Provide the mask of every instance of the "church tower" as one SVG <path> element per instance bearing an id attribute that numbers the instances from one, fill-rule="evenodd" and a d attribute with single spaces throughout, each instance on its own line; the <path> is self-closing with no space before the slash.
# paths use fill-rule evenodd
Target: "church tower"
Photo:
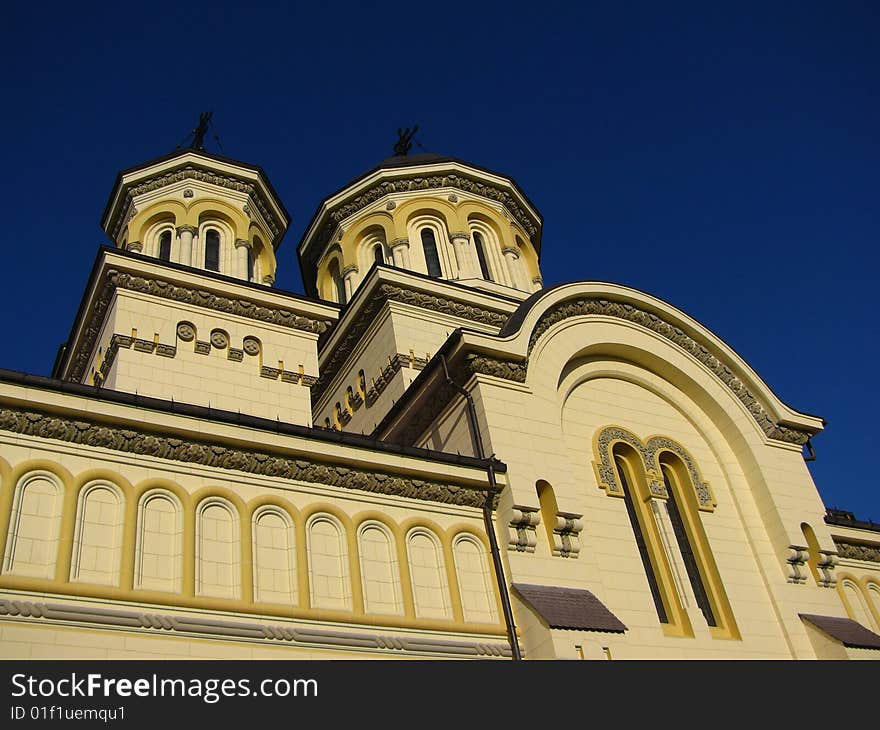
<path id="1" fill-rule="evenodd" d="M 511 178 L 456 159 L 435 154 L 416 154 L 390 157 L 322 201 L 297 248 L 306 289 L 308 294 L 345 305 L 353 296 L 374 262 L 515 298 L 522 298 L 543 286 L 539 266 L 542 220 L 534 205 Z"/>

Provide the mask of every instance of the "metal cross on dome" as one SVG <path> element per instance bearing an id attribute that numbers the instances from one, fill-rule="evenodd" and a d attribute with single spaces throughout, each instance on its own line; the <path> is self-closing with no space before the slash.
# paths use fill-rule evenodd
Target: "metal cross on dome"
<path id="1" fill-rule="evenodd" d="M 397 132 L 398 136 L 398 140 L 393 147 L 394 156 L 406 156 L 412 147 L 414 136 L 418 130 L 418 125 L 415 125 L 411 130 L 408 126 L 405 130 L 398 128 Z"/>

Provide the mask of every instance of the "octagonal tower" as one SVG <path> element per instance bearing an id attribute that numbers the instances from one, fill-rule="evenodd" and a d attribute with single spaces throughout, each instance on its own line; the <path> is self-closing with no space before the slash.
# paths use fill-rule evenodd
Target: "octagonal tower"
<path id="1" fill-rule="evenodd" d="M 433 154 L 392 156 L 321 202 L 298 246 L 300 266 L 307 294 L 343 304 L 348 302 L 375 262 L 501 294 L 519 297 L 543 288 L 539 265 L 542 223 L 541 215 L 513 179 L 460 160 Z"/>
<path id="2" fill-rule="evenodd" d="M 117 247 L 163 260 L 226 275 L 235 278 L 271 286 L 275 280 L 276 263 L 275 252 L 290 222 L 290 218 L 262 168 L 194 149 L 185 149 L 137 166 L 118 174 L 101 221 L 102 228 Z"/>

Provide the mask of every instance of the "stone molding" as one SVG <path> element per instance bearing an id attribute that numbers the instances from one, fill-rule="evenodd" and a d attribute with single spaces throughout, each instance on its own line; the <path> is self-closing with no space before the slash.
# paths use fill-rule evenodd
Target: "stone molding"
<path id="1" fill-rule="evenodd" d="M 587 296 L 563 301 L 553 306 L 541 316 L 530 337 L 528 351 L 530 355 L 537 341 L 550 327 L 568 318 L 589 315 L 598 315 L 616 318 L 640 325 L 661 336 L 687 352 L 709 369 L 746 408 L 768 438 L 798 445 L 804 445 L 814 433 L 773 421 L 756 398 L 736 375 L 703 345 L 680 328 L 667 322 L 658 315 L 639 308 L 634 305 L 596 296 Z"/>
<path id="2" fill-rule="evenodd" d="M 244 239 L 236 239 L 234 245 L 236 249 L 242 247 L 249 249 L 249 250 L 253 248 L 252 242 Z"/>
<path id="3" fill-rule="evenodd" d="M 614 443 L 623 442 L 629 445 L 640 455 L 645 472 L 648 489 L 652 497 L 660 499 L 668 499 L 669 495 L 662 474 L 660 455 L 665 451 L 669 451 L 677 455 L 685 465 L 701 511 L 714 511 L 718 503 L 708 483 L 703 480 L 693 460 L 685 449 L 678 443 L 666 437 L 660 436 L 651 437 L 645 442 L 627 430 L 616 426 L 609 426 L 600 430 L 596 437 L 595 444 L 596 460 L 594 466 L 597 476 L 598 486 L 611 496 L 624 497 L 623 489 L 619 482 L 611 454 Z"/>
<path id="4" fill-rule="evenodd" d="M 116 208 L 116 214 L 108 225 L 113 240 L 117 238 L 125 220 L 122 212 L 130 209 L 135 198 L 139 195 L 157 190 L 180 181 L 190 179 L 208 183 L 239 192 L 249 194 L 276 239 L 285 229 L 283 222 L 277 218 L 256 185 L 243 179 L 230 175 L 222 175 L 202 166 L 188 164 L 181 169 L 175 170 L 146 179 L 128 189 L 122 202 Z"/>
<path id="5" fill-rule="evenodd" d="M 398 353 L 393 356 L 388 358 L 389 362 L 379 373 L 377 377 L 373 379 L 370 387 L 367 391 L 365 400 L 368 407 L 372 406 L 381 394 L 387 387 L 394 375 L 404 367 L 408 367 L 417 370 L 423 370 L 429 359 Z"/>
<path id="6" fill-rule="evenodd" d="M 0 616 L 24 619 L 43 619 L 50 623 L 71 624 L 89 624 L 108 629 L 127 629 L 145 633 L 179 633 L 217 639 L 245 639 L 304 646 L 309 648 L 324 647 L 424 654 L 428 653 L 464 657 L 510 657 L 509 645 L 499 643 L 461 641 L 381 634 L 370 632 L 320 629 L 237 620 L 232 621 L 190 616 L 146 612 L 138 610 L 69 604 L 0 599 Z"/>
<path id="7" fill-rule="evenodd" d="M 312 404 L 315 406 L 365 332 L 372 323 L 386 302 L 394 301 L 500 328 L 507 322 L 508 314 L 467 304 L 456 300 L 390 284 L 380 284 L 373 293 L 368 302 L 348 328 L 344 337 L 334 348 L 321 369 L 317 386 L 312 392 Z"/>
<path id="8" fill-rule="evenodd" d="M 878 563 L 880 563 L 880 545 L 872 545 L 861 543 L 845 541 L 839 538 L 832 538 L 837 549 L 839 557 L 847 559 Z"/>
<path id="9" fill-rule="evenodd" d="M 285 308 L 265 305 L 252 300 L 239 298 L 231 299 L 206 290 L 139 275 L 135 275 L 111 269 L 106 272 L 103 284 L 93 302 L 82 328 L 82 336 L 76 351 L 72 353 L 67 368 L 67 379 L 81 381 L 101 330 L 106 312 L 112 300 L 114 291 L 118 288 L 140 292 L 171 301 L 236 315 L 285 327 L 320 334 L 326 331 L 333 323 L 329 320 L 322 320 L 301 316 Z"/>
<path id="10" fill-rule="evenodd" d="M 204 439 L 173 437 L 142 428 L 114 426 L 85 418 L 71 418 L 28 410 L 3 407 L 0 411 L 0 430 L 40 438 L 53 439 L 65 442 L 216 468 L 281 478 L 293 481 L 317 483 L 340 488 L 468 507 L 483 508 L 486 498 L 486 490 L 427 479 L 418 479 L 378 470 L 357 469 L 302 456 L 287 457 L 280 451 L 274 452 L 232 448 Z"/>

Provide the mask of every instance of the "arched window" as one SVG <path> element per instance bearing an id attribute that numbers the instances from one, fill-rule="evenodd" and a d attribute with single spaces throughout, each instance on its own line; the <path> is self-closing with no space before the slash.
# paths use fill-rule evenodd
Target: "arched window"
<path id="1" fill-rule="evenodd" d="M 170 230 L 165 230 L 160 234 L 159 245 L 159 259 L 166 261 L 170 261 L 171 257 L 171 250 L 172 234 Z"/>
<path id="2" fill-rule="evenodd" d="M 385 260 L 383 248 L 381 244 L 376 244 L 373 248 L 373 256 L 375 264 L 384 264 Z"/>
<path id="3" fill-rule="evenodd" d="M 675 494 L 676 490 L 672 484 L 669 467 L 663 464 L 662 469 L 665 484 L 668 493 L 667 508 L 675 537 L 697 604 L 704 616 L 708 625 L 714 627 L 718 625 L 705 585 L 698 566 L 697 560 L 677 503 Z"/>
<path id="4" fill-rule="evenodd" d="M 254 601 L 288 604 L 296 602 L 295 543 L 292 522 L 286 513 L 277 508 L 265 507 L 255 512 L 253 519 L 253 553 Z"/>
<path id="5" fill-rule="evenodd" d="M 208 229 L 205 235 L 205 269 L 218 272 L 220 271 L 220 236 L 219 232 L 213 229 Z"/>
<path id="6" fill-rule="evenodd" d="M 196 585 L 197 595 L 227 598 L 239 598 L 240 590 L 240 537 L 237 510 L 225 500 L 218 498 L 209 498 L 198 507 L 196 523 L 197 566 Z"/>
<path id="7" fill-rule="evenodd" d="M 3 573 L 24 576 L 50 579 L 54 577 L 61 515 L 62 489 L 56 477 L 47 473 L 32 473 L 22 478 L 16 486 L 4 554 Z"/>
<path id="8" fill-rule="evenodd" d="M 464 620 L 469 622 L 484 623 L 493 623 L 497 621 L 494 592 L 486 558 L 486 551 L 480 542 L 470 535 L 460 535 L 454 540 L 453 551 L 462 604 Z"/>
<path id="9" fill-rule="evenodd" d="M 352 602 L 347 553 L 344 530 L 334 518 L 326 514 L 318 514 L 310 520 L 307 528 L 310 594 L 311 607 L 343 610 L 351 610 Z"/>
<path id="10" fill-rule="evenodd" d="M 360 557 L 365 611 L 369 614 L 398 615 L 402 614 L 402 603 L 400 599 L 399 574 L 393 538 L 385 527 L 377 523 L 368 523 L 359 530 Z"/>
<path id="11" fill-rule="evenodd" d="M 335 294 L 336 300 L 339 304 L 346 304 L 346 298 L 344 282 L 342 277 L 338 260 L 334 259 L 330 264 L 328 268 L 328 272 L 333 288 L 333 293 Z"/>
<path id="12" fill-rule="evenodd" d="M 421 229 L 420 235 L 425 258 L 427 266 L 428 274 L 433 277 L 442 277 L 442 272 L 437 247 L 436 237 L 433 229 L 429 227 L 425 227 Z"/>
<path id="13" fill-rule="evenodd" d="M 138 511 L 135 569 L 135 588 L 172 592 L 180 591 L 183 537 L 182 509 L 176 497 L 167 492 L 154 491 L 148 493 L 141 498 Z"/>
<path id="14" fill-rule="evenodd" d="M 118 489 L 100 484 L 83 488 L 80 494 L 76 518 L 71 566 L 71 580 L 104 585 L 118 585 L 121 557 L 123 501 Z"/>
<path id="15" fill-rule="evenodd" d="M 841 581 L 842 590 L 845 597 L 849 615 L 852 619 L 856 621 L 866 628 L 872 628 L 873 624 L 864 596 L 860 587 L 851 578 L 846 578 Z"/>
<path id="16" fill-rule="evenodd" d="M 490 273 L 486 257 L 485 246 L 482 235 L 478 232 L 474 230 L 473 234 L 473 238 L 477 256 L 483 280 L 494 281 Z"/>
<path id="17" fill-rule="evenodd" d="M 439 541 L 433 534 L 423 529 L 417 529 L 410 532 L 407 543 L 416 616 L 430 618 L 450 618 L 450 602 L 444 564 Z"/>
<path id="18" fill-rule="evenodd" d="M 632 492 L 633 486 L 629 477 L 626 462 L 615 447 L 614 461 L 618 478 L 622 487 L 627 514 L 633 531 L 637 547 L 658 617 L 661 623 L 665 624 L 669 623 L 669 615 L 661 590 L 661 584 L 658 578 L 658 569 L 656 556 L 652 555 L 645 533 L 648 526 L 643 523 L 645 516 L 637 508 Z"/>

